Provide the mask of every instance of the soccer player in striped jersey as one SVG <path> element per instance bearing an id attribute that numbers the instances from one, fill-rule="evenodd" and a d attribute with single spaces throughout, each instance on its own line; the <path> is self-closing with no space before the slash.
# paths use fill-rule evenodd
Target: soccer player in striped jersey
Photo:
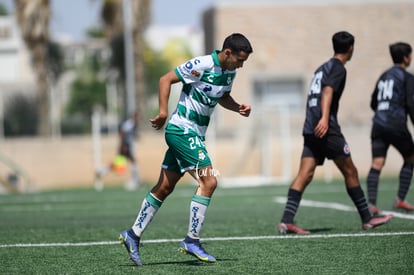
<path id="1" fill-rule="evenodd" d="M 310 182 L 318 165 L 323 165 L 325 158 L 332 159 L 344 177 L 347 192 L 357 209 L 362 222 L 362 228 L 365 230 L 373 228 L 388 222 L 392 217 L 391 215 L 382 217 L 373 217 L 369 211 L 367 202 L 359 182 L 357 170 L 352 160 L 349 147 L 342 133 L 337 117 L 339 102 L 345 87 L 346 73 L 345 64 L 352 58 L 354 47 L 354 38 L 352 34 L 342 31 L 334 34 L 332 38 L 334 56 L 317 69 L 313 77 L 308 95 L 305 121 L 303 129 L 304 145 L 302 153 L 299 171 L 289 188 L 287 200 L 281 221 L 278 225 L 278 229 L 281 234 L 291 233 L 302 234 L 307 234 L 311 232 L 294 225 L 294 218 L 299 207 L 303 193 Z"/>
<path id="2" fill-rule="evenodd" d="M 132 260 L 138 265 L 142 265 L 139 253 L 139 243 L 142 234 L 167 197 L 172 193 L 176 184 L 187 171 L 197 180 L 198 185 L 190 203 L 189 225 L 187 235 L 180 245 L 180 251 L 193 256 L 204 262 L 216 262 L 215 258 L 204 250 L 200 242 L 200 234 L 211 198 L 217 185 L 216 172 L 213 167 L 204 143 L 206 131 L 210 121 L 210 117 L 217 104 L 246 117 L 250 114 L 251 109 L 250 105 L 237 103 L 230 94 L 237 69 L 241 68 L 253 50 L 249 41 L 245 36 L 239 33 L 233 33 L 225 39 L 221 50 L 214 50 L 212 54 L 193 58 L 161 77 L 159 83 L 159 114 L 149 121 L 155 129 L 161 129 L 167 120 L 168 112 L 168 102 L 172 85 L 178 82 L 182 82 L 183 86 L 177 107 L 171 116 L 165 129 L 165 137 L 168 147 L 162 165 L 159 180 L 143 200 L 141 208 L 131 229 L 121 233 L 120 240 L 125 246 Z"/>
<path id="3" fill-rule="evenodd" d="M 397 197 L 394 203 L 394 208 L 410 211 L 414 211 L 414 206 L 405 201 L 405 199 L 410 187 L 413 174 L 414 152 L 414 144 L 410 133 L 407 126 L 407 114 L 409 114 L 413 123 L 414 121 L 414 108 L 413 104 L 414 88 L 414 76 L 406 71 L 411 62 L 412 47 L 408 44 L 403 42 L 398 42 L 389 46 L 390 52 L 394 65 L 383 73 L 378 80 L 371 98 L 371 109 L 375 112 L 371 132 L 371 140 L 372 162 L 367 179 L 367 185 L 368 199 L 370 210 L 373 214 L 378 214 L 377 199 L 379 176 L 384 165 L 388 149 L 391 146 L 395 147 L 402 157 L 404 161 L 399 174 L 399 185 Z"/>

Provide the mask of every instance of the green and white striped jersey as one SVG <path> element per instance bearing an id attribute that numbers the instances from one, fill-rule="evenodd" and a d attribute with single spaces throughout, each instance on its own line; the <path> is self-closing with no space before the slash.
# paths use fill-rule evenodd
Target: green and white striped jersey
<path id="1" fill-rule="evenodd" d="M 220 98 L 226 93 L 231 91 L 233 81 L 237 71 L 222 71 L 218 57 L 219 50 L 214 50 L 211 55 L 196 57 L 181 65 L 175 68 L 175 72 L 183 85 L 178 104 L 169 121 L 166 128 L 166 133 L 186 134 L 192 131 L 198 135 L 204 140 L 205 135 L 210 119 L 212 113 Z"/>

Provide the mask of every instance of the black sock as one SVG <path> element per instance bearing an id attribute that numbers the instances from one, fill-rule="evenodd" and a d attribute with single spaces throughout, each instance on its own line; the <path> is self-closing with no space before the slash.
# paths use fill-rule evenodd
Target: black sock
<path id="1" fill-rule="evenodd" d="M 376 205 L 377 198 L 378 188 L 379 179 L 380 171 L 373 168 L 372 167 L 369 171 L 369 173 L 367 179 L 367 188 L 368 198 L 368 202 L 374 205 Z"/>
<path id="2" fill-rule="evenodd" d="M 413 173 L 413 164 L 409 163 L 404 163 L 400 171 L 399 180 L 398 198 L 402 201 L 404 201 L 409 190 Z"/>
<path id="3" fill-rule="evenodd" d="M 364 193 L 361 187 L 359 186 L 357 187 L 351 188 L 347 188 L 347 192 L 348 194 L 351 198 L 358 211 L 358 212 L 363 223 L 367 223 L 371 218 L 371 215 L 369 211 L 367 202 L 365 198 Z"/>
<path id="4" fill-rule="evenodd" d="M 282 217 L 281 222 L 286 223 L 294 223 L 294 218 L 295 216 L 301 200 L 302 193 L 298 191 L 291 189 L 289 189 L 288 194 L 288 199 L 285 206 L 284 212 Z"/>

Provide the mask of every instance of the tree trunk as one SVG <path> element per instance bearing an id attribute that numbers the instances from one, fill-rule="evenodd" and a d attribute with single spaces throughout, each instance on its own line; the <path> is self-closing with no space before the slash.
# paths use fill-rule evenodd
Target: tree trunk
<path id="1" fill-rule="evenodd" d="M 47 48 L 49 41 L 49 23 L 50 11 L 49 0 L 15 0 L 16 11 L 16 15 L 23 39 L 30 52 L 32 60 L 32 65 L 35 76 L 38 107 L 38 119 L 39 123 L 37 129 L 38 134 L 42 136 L 49 136 L 51 133 L 49 105 L 48 82 L 47 77 L 46 58 Z"/>
<path id="2" fill-rule="evenodd" d="M 46 46 L 41 43 L 37 43 L 33 49 L 32 53 L 33 63 L 33 67 L 35 68 L 36 78 L 37 101 L 38 103 L 38 114 L 39 118 L 38 127 L 37 131 L 39 136 L 50 136 L 51 134 L 50 106 L 49 87 L 46 66 L 45 62 L 46 58 Z"/>
<path id="3" fill-rule="evenodd" d="M 144 34 L 150 18 L 150 10 L 151 0 L 141 0 L 139 1 L 132 1 L 133 10 L 134 26 L 133 38 L 134 42 L 134 56 L 135 76 L 136 98 L 136 107 L 138 112 L 141 116 L 139 117 L 143 118 L 146 111 L 146 102 L 147 98 L 146 94 L 145 75 L 145 66 L 144 59 L 145 45 Z"/>

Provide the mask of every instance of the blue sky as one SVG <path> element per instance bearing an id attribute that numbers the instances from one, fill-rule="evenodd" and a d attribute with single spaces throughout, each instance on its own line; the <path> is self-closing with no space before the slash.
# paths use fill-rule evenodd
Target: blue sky
<path id="1" fill-rule="evenodd" d="M 85 30 L 90 27 L 99 25 L 100 21 L 99 14 L 100 10 L 101 0 L 50 0 L 52 9 L 51 28 L 52 33 L 62 35 L 67 35 L 79 40 L 84 38 Z M 202 11 L 209 7 L 211 7 L 216 0 L 152 0 L 152 24 L 161 25 L 190 25 L 196 27 L 201 28 L 201 17 Z M 0 3 L 4 4 L 11 12 L 14 5 L 14 0 L 0 0 Z"/>

